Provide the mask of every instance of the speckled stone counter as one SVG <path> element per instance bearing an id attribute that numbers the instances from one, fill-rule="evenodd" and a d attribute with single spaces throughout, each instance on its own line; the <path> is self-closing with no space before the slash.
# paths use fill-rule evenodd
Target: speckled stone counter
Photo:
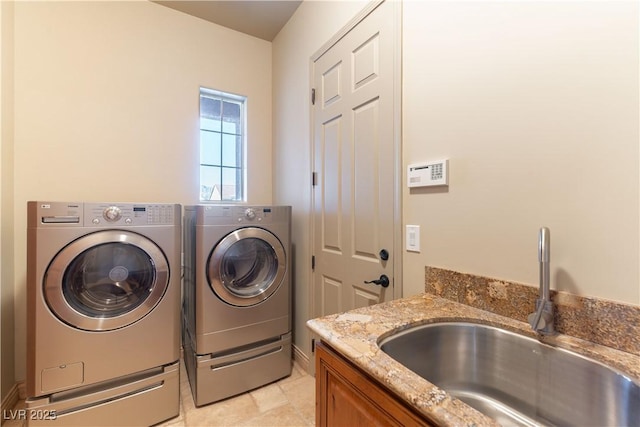
<path id="1" fill-rule="evenodd" d="M 379 349 L 378 342 L 397 331 L 418 325 L 446 321 L 466 321 L 496 326 L 531 337 L 536 337 L 527 323 L 466 305 L 431 294 L 424 294 L 307 321 L 308 327 L 322 339 L 364 371 L 431 420 L 441 425 L 454 426 L 496 426 L 496 422 L 456 399 L 398 363 Z M 635 378 L 640 378 L 640 356 L 617 350 L 567 335 L 540 338 L 552 346 L 562 347 L 587 356 L 616 368 Z"/>
<path id="2" fill-rule="evenodd" d="M 638 306 L 551 290 L 550 297 L 554 304 L 554 318 L 555 328 L 558 332 L 640 356 L 640 307 Z M 519 283 L 427 266 L 425 270 L 425 292 L 473 307 L 525 322 L 528 315 L 535 310 L 535 303 L 539 292 L 538 287 Z"/>

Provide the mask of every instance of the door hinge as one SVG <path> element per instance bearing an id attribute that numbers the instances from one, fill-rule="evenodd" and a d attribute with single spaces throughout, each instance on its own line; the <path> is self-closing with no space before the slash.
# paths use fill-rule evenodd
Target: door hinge
<path id="1" fill-rule="evenodd" d="M 311 352 L 314 353 L 315 353 L 315 341 L 316 343 L 315 339 L 312 339 L 311 342 Z"/>
<path id="2" fill-rule="evenodd" d="M 311 266 L 313 272 L 315 269 L 315 257 L 313 254 L 311 260 Z"/>
<path id="3" fill-rule="evenodd" d="M 312 105 L 315 105 L 316 93 L 315 88 L 312 88 L 311 91 L 311 99 Z"/>
<path id="4" fill-rule="evenodd" d="M 318 180 L 317 178 L 318 176 L 317 172 L 312 172 L 312 186 L 317 186 Z"/>

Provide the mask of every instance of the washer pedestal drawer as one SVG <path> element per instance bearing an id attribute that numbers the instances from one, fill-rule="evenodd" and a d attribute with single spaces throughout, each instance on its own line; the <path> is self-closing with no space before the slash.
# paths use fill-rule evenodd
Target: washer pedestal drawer
<path id="1" fill-rule="evenodd" d="M 26 399 L 26 408 L 23 414 L 28 426 L 147 426 L 156 424 L 179 415 L 180 399 L 179 360 L 175 363 L 99 384 L 78 388 L 42 397 Z"/>

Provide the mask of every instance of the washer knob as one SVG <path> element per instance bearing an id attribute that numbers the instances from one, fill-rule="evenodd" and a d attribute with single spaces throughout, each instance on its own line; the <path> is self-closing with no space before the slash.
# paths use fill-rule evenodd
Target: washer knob
<path id="1" fill-rule="evenodd" d="M 250 220 L 251 220 L 255 219 L 256 215 L 255 210 L 251 208 L 245 210 L 245 217 Z"/>
<path id="2" fill-rule="evenodd" d="M 121 209 L 116 206 L 110 206 L 103 211 L 103 216 L 107 221 L 112 222 L 118 221 L 121 217 Z"/>

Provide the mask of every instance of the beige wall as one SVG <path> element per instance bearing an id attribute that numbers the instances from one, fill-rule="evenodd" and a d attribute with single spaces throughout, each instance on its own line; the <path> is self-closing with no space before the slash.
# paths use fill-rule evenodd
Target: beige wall
<path id="1" fill-rule="evenodd" d="M 0 400 L 4 400 L 15 381 L 15 358 L 14 350 L 15 346 L 14 321 L 14 259 L 13 247 L 14 243 L 13 210 L 13 83 L 13 3 L 9 2 L 0 2 L 0 150 L 0 304 L 0 326 L 0 358 L 1 362 L 0 377 Z"/>
<path id="2" fill-rule="evenodd" d="M 88 2 L 20 2 L 15 5 L 15 175 L 16 379 L 24 379 L 26 328 L 25 301 L 26 201 L 34 200 L 115 201 L 197 203 L 199 150 L 198 105 L 200 85 L 248 96 L 248 203 L 267 204 L 272 203 L 271 43 L 224 28 L 147 1 L 121 2 Z"/>
<path id="3" fill-rule="evenodd" d="M 294 342 L 297 348 L 310 355 L 310 339 L 305 323 L 309 318 L 309 293 L 311 268 L 310 236 L 311 170 L 310 137 L 310 58 L 336 33 L 360 11 L 366 6 L 367 1 L 347 1 L 337 2 L 307 0 L 302 3 L 284 28 L 273 41 L 274 145 L 274 202 L 293 206 L 292 234 L 294 255 Z"/>
<path id="4" fill-rule="evenodd" d="M 403 224 L 420 224 L 422 253 L 403 252 L 404 296 L 424 291 L 424 265 L 430 265 L 538 285 L 537 233 L 540 226 L 549 226 L 552 234 L 552 288 L 640 305 L 639 252 L 639 213 L 638 2 L 599 2 L 427 1 L 403 1 L 403 164 L 449 158 L 451 172 L 449 190 L 403 190 Z M 296 344 L 310 355 L 304 323 L 309 316 L 308 295 L 310 273 L 309 230 L 310 141 L 309 120 L 309 57 L 345 23 L 363 7 L 364 3 L 305 1 L 273 43 L 274 67 L 274 192 L 276 201 L 293 205 L 295 254 L 295 316 Z"/>
<path id="5" fill-rule="evenodd" d="M 448 191 L 403 189 L 404 224 L 420 224 L 422 253 L 404 253 L 405 295 L 422 291 L 425 265 L 538 285 L 537 234 L 540 225 L 551 229 L 551 268 L 553 289 L 640 305 L 639 264 L 639 122 L 638 81 L 639 17 L 638 2 L 619 1 L 473 2 L 409 1 L 404 4 L 403 54 L 404 86 L 404 164 L 450 158 L 450 182 Z"/>

